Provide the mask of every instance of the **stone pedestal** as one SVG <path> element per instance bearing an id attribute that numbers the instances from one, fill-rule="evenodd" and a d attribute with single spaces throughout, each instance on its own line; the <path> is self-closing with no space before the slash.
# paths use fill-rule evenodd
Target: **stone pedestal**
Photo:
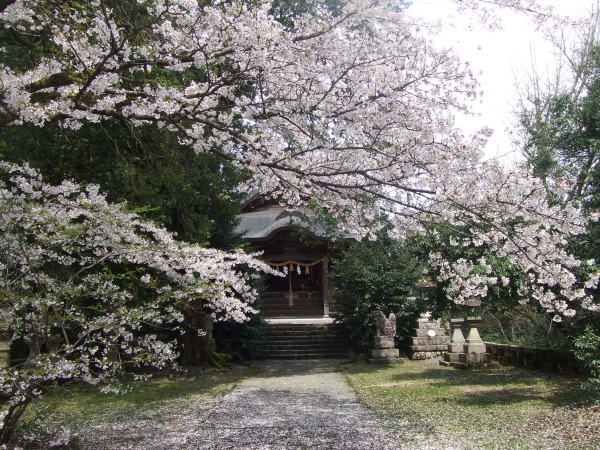
<path id="1" fill-rule="evenodd" d="M 447 351 L 450 353 L 459 353 L 463 351 L 464 347 L 465 339 L 462 330 L 462 326 L 464 322 L 464 318 L 453 318 L 450 320 L 451 332 L 451 338 L 448 347 Z"/>
<path id="2" fill-rule="evenodd" d="M 35 335 L 25 341 L 25 342 L 29 348 L 29 354 L 24 364 L 26 365 L 33 366 L 33 360 L 42 353 L 42 349 L 45 354 L 49 354 L 53 360 L 60 358 L 58 352 L 64 341 L 61 337 L 50 337 L 46 340 L 41 336 Z"/>
<path id="3" fill-rule="evenodd" d="M 440 320 L 431 320 L 431 314 L 423 314 L 416 322 L 416 327 L 413 331 L 412 344 L 410 347 L 410 359 L 415 360 L 420 360 L 429 359 L 441 356 L 447 349 L 450 339 L 447 329 L 442 325 Z"/>
<path id="4" fill-rule="evenodd" d="M 62 338 L 58 337 L 53 337 L 49 338 L 46 344 L 48 348 L 48 352 L 53 354 L 58 352 L 60 348 L 63 343 L 64 342 Z"/>
<path id="5" fill-rule="evenodd" d="M 204 317 L 205 329 L 208 346 L 211 350 L 216 351 L 216 342 L 213 336 L 214 321 L 211 315 L 207 313 Z"/>
<path id="6" fill-rule="evenodd" d="M 56 337 L 50 337 L 46 342 L 46 347 L 47 351 L 50 355 L 51 359 L 55 362 L 59 360 L 64 356 L 59 355 L 59 351 L 64 342 L 62 338 L 54 336 Z"/>
<path id="7" fill-rule="evenodd" d="M 366 360 L 370 363 L 381 364 L 387 364 L 400 363 L 403 361 L 399 354 L 399 350 L 394 348 L 389 348 L 385 349 L 370 349 L 368 355 L 369 353 L 369 358 Z"/>
<path id="8" fill-rule="evenodd" d="M 381 336 L 375 336 L 373 339 L 373 348 L 376 349 L 390 349 L 394 348 L 395 344 L 394 339 L 393 337 Z"/>
<path id="9" fill-rule="evenodd" d="M 37 335 L 33 335 L 33 336 L 25 341 L 29 349 L 29 353 L 27 359 L 24 364 L 31 366 L 33 365 L 33 361 L 36 357 L 40 355 L 41 351 L 41 347 L 42 341 L 41 337 Z"/>
<path id="10" fill-rule="evenodd" d="M 477 325 L 481 322 L 481 318 L 477 317 L 467 317 L 466 322 L 469 326 L 469 332 L 467 338 L 463 347 L 463 352 L 469 354 L 486 353 L 486 347 L 479 334 L 477 327 Z"/>
<path id="11" fill-rule="evenodd" d="M 117 344 L 109 344 L 107 348 L 107 351 L 106 356 L 108 361 L 111 362 L 116 363 L 114 362 L 119 362 L 121 358 L 119 350 L 120 348 L 121 347 Z"/>
<path id="12" fill-rule="evenodd" d="M 375 311 L 373 315 L 376 321 L 376 335 L 373 339 L 373 348 L 369 350 L 369 356 L 366 360 L 370 363 L 379 364 L 384 364 L 401 363 L 402 361 L 399 355 L 399 350 L 395 348 L 394 336 L 396 331 L 396 320 L 393 312 L 387 320 L 381 311 Z"/>
<path id="13" fill-rule="evenodd" d="M 0 342 L 0 368 L 6 368 L 10 367 L 10 348 L 9 343 L 3 340 L 1 341 Z"/>

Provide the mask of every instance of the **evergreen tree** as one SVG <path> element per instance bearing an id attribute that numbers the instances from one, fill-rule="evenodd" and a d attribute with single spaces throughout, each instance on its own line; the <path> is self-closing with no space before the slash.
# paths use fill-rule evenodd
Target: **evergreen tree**
<path id="1" fill-rule="evenodd" d="M 357 349 L 364 350 L 369 347 L 371 339 L 375 333 L 375 323 L 372 315 L 373 311 L 380 310 L 387 316 L 391 313 L 395 313 L 397 320 L 397 337 L 401 345 L 405 343 L 421 305 L 410 299 L 414 284 L 419 274 L 419 265 L 402 241 L 393 239 L 382 231 L 375 241 L 367 240 L 352 242 L 340 256 L 333 260 L 333 269 L 330 276 L 335 292 L 334 316 L 343 334 Z"/>

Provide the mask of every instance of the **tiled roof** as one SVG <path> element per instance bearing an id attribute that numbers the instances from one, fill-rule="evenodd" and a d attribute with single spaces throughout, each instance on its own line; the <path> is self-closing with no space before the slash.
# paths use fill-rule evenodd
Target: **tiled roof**
<path id="1" fill-rule="evenodd" d="M 249 212 L 244 213 L 238 216 L 240 221 L 236 231 L 242 234 L 245 239 L 252 240 L 266 240 L 276 232 L 283 229 L 287 229 L 295 227 L 300 227 L 309 231 L 318 237 L 325 237 L 326 233 L 325 228 L 309 220 L 309 212 L 305 210 L 287 210 L 286 207 L 278 205 L 269 205 L 267 206 L 259 207 Z"/>

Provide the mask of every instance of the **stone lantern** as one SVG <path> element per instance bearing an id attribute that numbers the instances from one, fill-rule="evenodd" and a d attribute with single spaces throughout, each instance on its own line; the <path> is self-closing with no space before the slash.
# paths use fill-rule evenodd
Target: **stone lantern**
<path id="1" fill-rule="evenodd" d="M 499 368 L 499 363 L 493 360 L 492 355 L 487 353 L 486 346 L 479 334 L 477 326 L 481 321 L 481 317 L 474 314 L 474 309 L 481 306 L 481 300 L 473 299 L 465 302 L 462 310 L 453 310 L 450 321 L 451 333 L 450 343 L 448 345 L 448 350 L 444 355 L 439 364 L 459 368 L 476 369 Z M 469 330 L 466 339 L 462 330 L 464 324 L 468 325 Z"/>
<path id="2" fill-rule="evenodd" d="M 409 357 L 413 360 L 420 360 L 440 357 L 447 349 L 449 341 L 449 337 L 445 326 L 440 319 L 432 319 L 430 312 L 424 312 L 415 322 L 415 326 L 412 333 Z M 415 300 L 424 299 L 429 291 L 437 286 L 431 279 L 426 268 L 422 273 L 420 277 L 414 285 Z"/>

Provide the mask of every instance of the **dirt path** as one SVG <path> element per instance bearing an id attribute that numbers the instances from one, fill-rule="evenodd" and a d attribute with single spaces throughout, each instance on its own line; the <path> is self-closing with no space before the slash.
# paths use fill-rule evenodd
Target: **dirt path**
<path id="1" fill-rule="evenodd" d="M 355 394 L 337 370 L 338 360 L 313 360 L 308 361 L 263 361 L 254 363 L 254 374 L 240 383 L 230 392 L 208 406 L 174 405 L 166 411 L 148 413 L 95 429 L 88 429 L 88 436 L 82 436 L 82 448 L 107 449 L 174 449 L 178 448 L 201 449 L 289 449 L 308 448 L 331 449 L 397 449 L 394 439 L 388 437 L 381 424 L 370 410 L 359 403 Z"/>

